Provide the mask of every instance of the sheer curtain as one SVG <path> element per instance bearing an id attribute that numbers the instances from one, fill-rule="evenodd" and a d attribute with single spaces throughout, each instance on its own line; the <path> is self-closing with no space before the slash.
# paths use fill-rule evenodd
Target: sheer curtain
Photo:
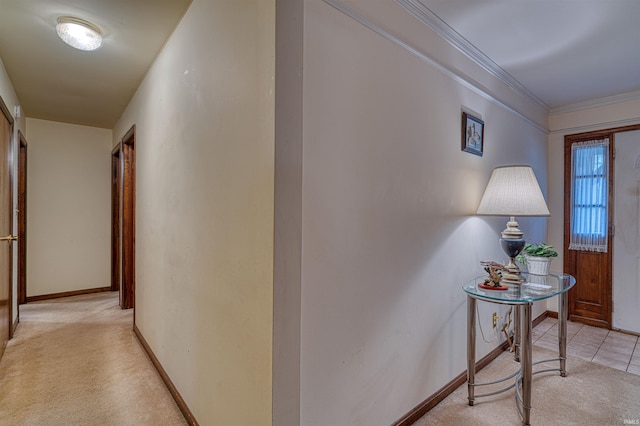
<path id="1" fill-rule="evenodd" d="M 605 139 L 574 143 L 572 147 L 571 218 L 570 250 L 577 250 L 601 252 L 607 252 L 608 232 L 609 139 Z"/>

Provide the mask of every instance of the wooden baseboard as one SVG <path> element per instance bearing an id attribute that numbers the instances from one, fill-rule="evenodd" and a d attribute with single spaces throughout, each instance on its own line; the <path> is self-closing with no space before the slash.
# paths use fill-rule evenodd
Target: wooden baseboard
<path id="1" fill-rule="evenodd" d="M 43 295 L 31 296 L 26 297 L 26 303 L 32 302 L 53 299 L 80 295 L 96 293 L 101 292 L 111 291 L 111 287 L 101 287 L 98 288 L 79 290 L 57 293 Z"/>
<path id="2" fill-rule="evenodd" d="M 547 317 L 558 319 L 558 312 L 548 311 L 545 312 L 545 313 Z"/>
<path id="3" fill-rule="evenodd" d="M 442 388 L 419 404 L 398 420 L 391 426 L 410 426 L 436 406 L 449 395 L 454 392 L 457 388 L 466 383 L 467 377 L 467 372 L 465 370 Z M 476 374 L 495 359 L 509 347 L 508 342 L 505 341 L 480 360 L 476 362 Z M 546 311 L 538 317 L 532 323 L 533 328 L 547 317 L 551 317 L 554 312 Z M 557 319 L 557 312 L 555 314 Z"/>
<path id="4" fill-rule="evenodd" d="M 143 336 L 138 327 L 134 324 L 133 328 L 135 333 L 148 356 L 164 382 L 186 420 L 189 425 L 194 426 L 198 426 L 198 423 L 180 394 L 157 358 Z"/>

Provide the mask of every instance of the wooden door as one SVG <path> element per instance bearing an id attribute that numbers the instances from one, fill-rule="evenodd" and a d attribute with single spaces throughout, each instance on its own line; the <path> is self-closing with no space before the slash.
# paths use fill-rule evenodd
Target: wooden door
<path id="1" fill-rule="evenodd" d="M 15 237 L 12 236 L 13 226 L 12 168 L 12 159 L 11 144 L 13 128 L 13 120 L 4 102 L 0 98 L 0 228 L 0 357 L 1 357 L 8 341 L 12 336 L 13 329 L 12 324 L 12 308 L 13 304 L 12 291 L 12 243 Z"/>
<path id="2" fill-rule="evenodd" d="M 610 131 L 603 131 L 565 136 L 565 200 L 564 253 L 565 271 L 576 277 L 576 284 L 569 294 L 569 319 L 600 327 L 611 328 L 612 296 L 612 235 L 613 199 L 613 158 L 614 134 Z M 571 217 L 572 207 L 571 203 L 572 181 L 572 146 L 577 143 L 609 138 L 608 174 L 606 203 L 608 235 L 608 252 L 569 250 L 569 245 L 571 233 Z"/>
<path id="3" fill-rule="evenodd" d="M 19 149 L 17 174 L 18 184 L 18 203 L 17 207 L 18 233 L 18 304 L 25 304 L 26 302 L 26 247 L 27 225 L 26 219 L 27 209 L 27 143 L 22 132 L 19 131 Z"/>
<path id="4" fill-rule="evenodd" d="M 615 238 L 613 224 L 614 213 L 615 149 L 615 133 L 640 130 L 640 125 L 627 126 L 597 131 L 565 136 L 565 171 L 564 175 L 565 195 L 564 222 L 564 270 L 576 277 L 576 284 L 569 294 L 569 319 L 601 327 L 612 328 L 613 294 L 613 283 L 612 276 L 614 252 L 613 238 Z M 568 250 L 571 228 L 571 144 L 603 138 L 610 138 L 609 154 L 608 211 L 608 252 L 600 253 L 572 250 Z"/>

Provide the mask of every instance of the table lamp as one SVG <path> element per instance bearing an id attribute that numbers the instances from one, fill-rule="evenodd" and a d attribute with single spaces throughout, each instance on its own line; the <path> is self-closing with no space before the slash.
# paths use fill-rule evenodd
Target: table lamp
<path id="1" fill-rule="evenodd" d="M 502 231 L 500 241 L 502 248 L 509 258 L 509 262 L 502 276 L 502 282 L 509 284 L 522 284 L 523 278 L 514 258 L 521 252 L 525 245 L 523 233 L 518 227 L 515 216 L 549 216 L 550 214 L 534 172 L 530 166 L 505 166 L 494 168 L 476 213 L 477 215 L 510 216 L 507 227 Z"/>

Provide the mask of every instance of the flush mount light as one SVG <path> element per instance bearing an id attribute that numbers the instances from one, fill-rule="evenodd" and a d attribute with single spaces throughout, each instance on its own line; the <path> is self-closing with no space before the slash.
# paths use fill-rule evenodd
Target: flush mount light
<path id="1" fill-rule="evenodd" d="M 79 50 L 90 51 L 98 49 L 102 44 L 102 37 L 99 29 L 94 25 L 84 20 L 72 17 L 59 17 L 56 29 L 58 36 L 67 44 Z"/>

